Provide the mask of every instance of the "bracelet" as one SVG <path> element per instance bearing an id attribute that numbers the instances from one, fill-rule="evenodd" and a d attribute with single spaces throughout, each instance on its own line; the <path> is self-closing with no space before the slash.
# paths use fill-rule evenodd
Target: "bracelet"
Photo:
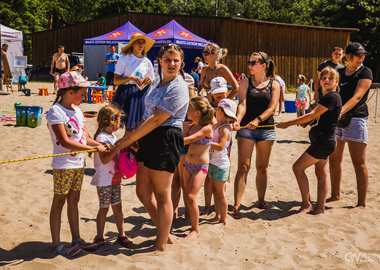
<path id="1" fill-rule="evenodd" d="M 258 122 L 261 123 L 263 121 L 261 117 L 259 116 L 256 118 L 260 121 Z"/>

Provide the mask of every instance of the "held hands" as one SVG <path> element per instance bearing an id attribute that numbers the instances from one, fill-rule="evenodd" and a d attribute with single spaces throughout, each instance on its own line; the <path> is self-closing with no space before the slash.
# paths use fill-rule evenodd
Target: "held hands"
<path id="1" fill-rule="evenodd" d="M 291 125 L 286 122 L 281 122 L 277 124 L 276 127 L 279 128 L 285 129 Z"/>
<path id="2" fill-rule="evenodd" d="M 241 129 L 240 124 L 238 121 L 236 121 L 230 126 L 232 126 L 232 130 L 235 131 L 237 131 Z"/>
<path id="3" fill-rule="evenodd" d="M 100 145 L 93 147 L 98 150 L 100 152 L 106 152 L 110 151 L 107 149 L 107 145 Z"/>

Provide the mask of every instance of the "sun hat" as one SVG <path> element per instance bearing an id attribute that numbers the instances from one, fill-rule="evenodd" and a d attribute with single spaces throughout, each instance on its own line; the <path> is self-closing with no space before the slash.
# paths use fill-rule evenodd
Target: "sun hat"
<path id="1" fill-rule="evenodd" d="M 122 50 L 125 54 L 132 45 L 135 41 L 140 40 L 145 40 L 145 46 L 144 48 L 145 52 L 148 52 L 151 48 L 155 42 L 155 41 L 139 33 L 135 33 L 137 34 L 132 35 L 130 39 L 130 41 L 126 46 L 122 47 Z"/>
<path id="2" fill-rule="evenodd" d="M 228 92 L 227 84 L 226 80 L 222 77 L 216 77 L 212 79 L 210 83 L 211 87 L 211 90 L 208 92 L 212 94 L 223 93 Z"/>
<path id="3" fill-rule="evenodd" d="M 237 120 L 236 114 L 237 110 L 237 104 L 233 101 L 229 99 L 225 98 L 227 99 L 223 99 L 218 103 L 218 107 L 219 107 L 223 108 L 224 112 L 230 117 L 236 120 Z"/>
<path id="4" fill-rule="evenodd" d="M 62 74 L 59 78 L 58 83 L 58 89 L 72 87 L 78 86 L 76 87 L 87 87 L 91 85 L 91 84 L 84 79 L 80 74 L 78 71 L 70 71 Z"/>
<path id="5" fill-rule="evenodd" d="M 346 48 L 346 54 L 350 54 L 351 53 L 355 55 L 366 54 L 368 54 L 367 50 L 366 52 L 364 46 L 359 43 L 355 42 L 351 42 Z"/>
<path id="6" fill-rule="evenodd" d="M 76 65 L 72 67 L 69 71 L 78 71 L 80 73 L 83 71 L 82 68 Z"/>
<path id="7" fill-rule="evenodd" d="M 134 151 L 131 149 L 126 149 L 120 154 L 119 163 L 119 167 L 120 173 L 123 178 L 124 179 L 128 179 L 132 177 L 136 174 L 138 166 L 137 159 L 136 159 Z"/>

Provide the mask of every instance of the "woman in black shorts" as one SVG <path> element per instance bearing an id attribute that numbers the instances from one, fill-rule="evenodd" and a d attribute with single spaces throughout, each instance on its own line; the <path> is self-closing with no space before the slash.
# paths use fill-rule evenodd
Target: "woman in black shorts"
<path id="1" fill-rule="evenodd" d="M 316 108 L 310 113 L 289 121 L 282 122 L 276 125 L 280 128 L 286 128 L 292 125 L 298 125 L 312 121 L 310 124 L 311 128 L 309 132 L 309 136 L 311 144 L 301 156 L 293 165 L 293 170 L 295 175 L 301 192 L 302 200 L 302 205 L 297 213 L 302 214 L 308 214 L 306 213 L 317 214 L 324 213 L 327 193 L 328 189 L 327 176 L 327 167 L 329 155 L 334 152 L 336 147 L 335 130 L 342 107 L 341 99 L 339 94 L 336 90 L 338 89 L 339 75 L 337 71 L 330 67 L 326 67 L 320 73 L 320 80 L 323 93 Z M 306 169 L 314 164 L 318 183 L 317 203 L 314 210 L 310 202 L 310 195 L 308 179 L 305 173 Z"/>

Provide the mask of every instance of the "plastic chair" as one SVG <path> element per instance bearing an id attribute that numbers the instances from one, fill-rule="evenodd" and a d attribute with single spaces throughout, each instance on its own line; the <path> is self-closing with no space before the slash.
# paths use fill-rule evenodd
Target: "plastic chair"
<path id="1" fill-rule="evenodd" d="M 39 94 L 38 95 L 44 96 L 42 95 L 49 96 L 48 89 L 49 88 L 39 88 Z"/>
<path id="2" fill-rule="evenodd" d="M 101 93 L 96 93 L 92 95 L 92 102 L 95 103 L 104 103 L 103 96 L 103 94 Z"/>
<path id="3" fill-rule="evenodd" d="M 114 96 L 115 91 L 111 90 L 108 90 L 108 102 L 111 102 L 112 100 L 113 94 Z"/>

